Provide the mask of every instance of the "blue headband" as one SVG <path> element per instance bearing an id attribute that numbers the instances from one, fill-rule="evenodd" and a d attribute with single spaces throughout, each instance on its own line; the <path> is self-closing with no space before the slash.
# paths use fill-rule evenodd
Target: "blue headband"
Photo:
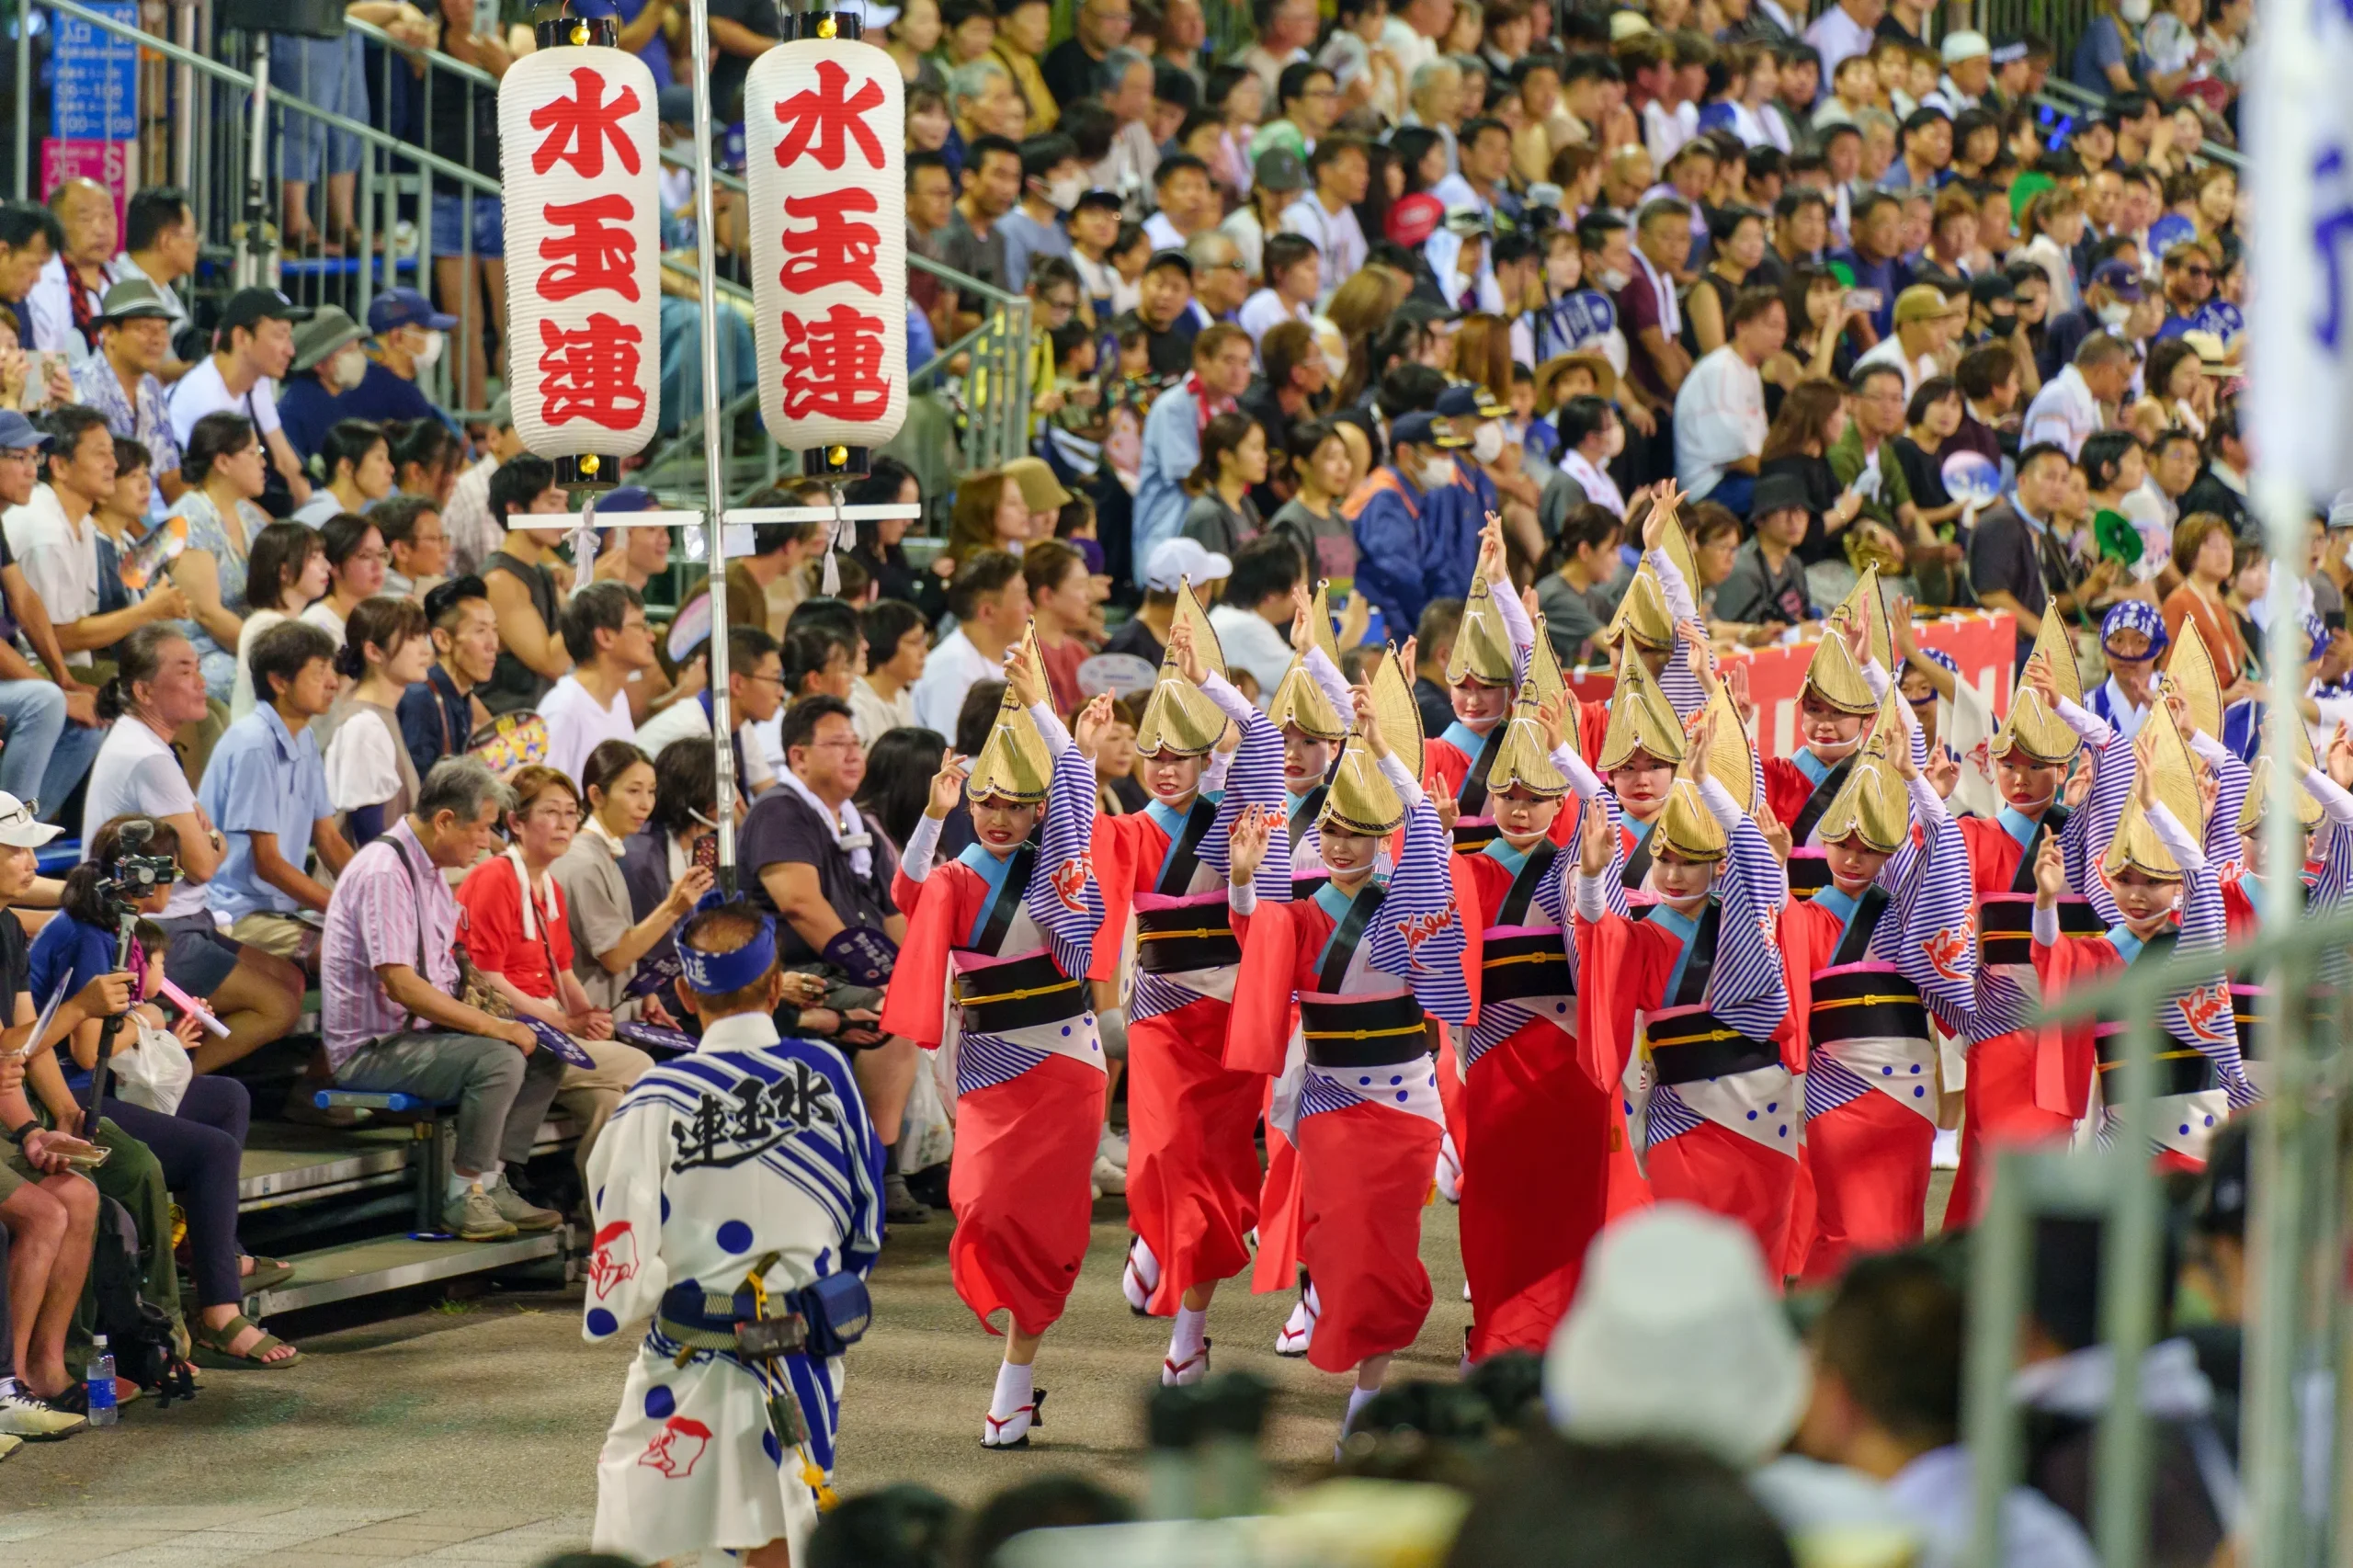
<path id="1" fill-rule="evenodd" d="M 2103 650 L 2113 653 L 2112 640 L 2121 631 L 2138 631 L 2148 639 L 2148 651 L 2141 657 L 2153 657 L 2163 651 L 2169 641 L 2163 619 L 2157 608 L 2143 600 L 2132 599 L 2120 602 L 2107 613 L 2101 627 L 2101 643 Z"/>
<path id="2" fill-rule="evenodd" d="M 683 978 L 692 990 L 703 995 L 725 995 L 758 982 L 773 968 L 776 960 L 775 920 L 764 915 L 755 937 L 737 949 L 722 953 L 706 952 L 681 939 L 676 945 Z"/>
<path id="3" fill-rule="evenodd" d="M 1961 667 L 1953 656 L 1940 649 L 1930 647 L 1924 647 L 1919 650 L 1925 657 L 1956 677 L 1961 675 Z"/>

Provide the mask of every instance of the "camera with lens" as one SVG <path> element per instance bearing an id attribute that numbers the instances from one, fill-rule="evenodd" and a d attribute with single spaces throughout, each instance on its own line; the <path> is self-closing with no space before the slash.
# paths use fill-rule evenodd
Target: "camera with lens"
<path id="1" fill-rule="evenodd" d="M 143 819 L 123 824 L 119 832 L 116 853 L 110 861 L 110 874 L 98 882 L 97 890 L 111 915 L 119 920 L 133 913 L 138 903 L 177 881 L 181 870 L 172 856 L 137 853 L 153 839 L 153 824 Z"/>
<path id="2" fill-rule="evenodd" d="M 1525 194 L 1521 214 L 1516 225 L 1517 232 L 1536 238 L 1540 244 L 1544 235 L 1562 225 L 1562 206 L 1565 194 L 1559 185 L 1548 182 L 1537 182 L 1529 186 Z"/>

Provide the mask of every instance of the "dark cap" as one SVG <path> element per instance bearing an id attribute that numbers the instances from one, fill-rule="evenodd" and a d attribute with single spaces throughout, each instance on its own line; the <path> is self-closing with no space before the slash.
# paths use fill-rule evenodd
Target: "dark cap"
<path id="1" fill-rule="evenodd" d="M 1273 146 L 1259 155 L 1255 165 L 1255 179 L 1257 186 L 1272 192 L 1281 193 L 1300 190 L 1307 186 L 1306 169 L 1298 153 L 1288 147 Z"/>
<path id="2" fill-rule="evenodd" d="M 132 278 L 115 283 L 104 294 L 98 319 L 102 324 L 141 319 L 173 319 L 176 314 L 165 302 L 155 284 L 144 278 Z"/>
<path id="3" fill-rule="evenodd" d="M 1448 418 L 1501 418 L 1509 413 L 1508 406 L 1498 403 L 1486 389 L 1467 382 L 1450 385 L 1442 392 L 1434 411 Z"/>
<path id="4" fill-rule="evenodd" d="M 615 488 L 596 502 L 596 515 L 600 518 L 609 515 L 622 515 L 658 509 L 653 494 L 642 486 L 630 485 Z"/>
<path id="5" fill-rule="evenodd" d="M 14 450 L 47 446 L 51 438 L 21 413 L 12 409 L 0 409 L 0 449 Z"/>
<path id="6" fill-rule="evenodd" d="M 1790 509 L 1810 509 L 1810 502 L 1805 483 L 1798 475 L 1787 473 L 1770 473 L 1759 479 L 1754 488 L 1750 521 L 1754 523 L 1774 513 Z"/>
<path id="7" fill-rule="evenodd" d="M 2140 302 L 2144 296 L 2143 281 L 2138 268 L 2120 259 L 2110 259 L 2095 269 L 2090 279 L 2090 286 L 2106 287 L 2119 301 L 2131 303 Z"/>
<path id="8" fill-rule="evenodd" d="M 224 331 L 241 326 L 249 330 L 264 320 L 277 320 L 293 323 L 309 320 L 313 313 L 309 308 L 297 305 L 278 290 L 261 287 L 240 289 L 229 298 L 222 310 L 218 325 Z"/>
<path id="9" fill-rule="evenodd" d="M 675 83 L 660 89 L 657 96 L 657 119 L 663 122 L 691 126 L 695 120 L 693 91 L 690 85 Z"/>
<path id="10" fill-rule="evenodd" d="M 1418 411 L 1402 415 L 1390 425 L 1389 437 L 1392 450 L 1399 446 L 1408 444 L 1427 446 L 1436 445 L 1436 415 L 1430 413 Z"/>
<path id="11" fill-rule="evenodd" d="M 437 311 L 424 294 L 412 288 L 399 287 L 377 294 L 368 311 L 368 328 L 376 336 L 404 326 L 444 331 L 458 325 L 458 317 Z"/>
<path id="12" fill-rule="evenodd" d="M 1182 270 L 1189 281 L 1194 274 L 1193 265 L 1188 256 L 1183 249 L 1162 249 L 1152 254 L 1144 269 L 1146 273 L 1165 267 L 1173 267 Z"/>

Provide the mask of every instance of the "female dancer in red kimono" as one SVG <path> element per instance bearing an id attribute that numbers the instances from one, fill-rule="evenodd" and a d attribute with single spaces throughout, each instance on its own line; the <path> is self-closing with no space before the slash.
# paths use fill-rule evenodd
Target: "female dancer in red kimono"
<path id="1" fill-rule="evenodd" d="M 1953 1021 L 1966 1016 L 1974 994 L 1975 954 L 1970 933 L 1969 870 L 1959 832 L 1920 766 L 1925 747 L 1901 694 L 1890 691 L 1867 742 L 1816 824 L 1829 881 L 1808 899 L 1792 898 L 1781 923 L 1794 1014 L 1806 1025 L 1805 1164 L 1813 1199 L 1808 1234 L 1792 1233 L 1787 1273 L 1813 1281 L 1836 1278 L 1855 1251 L 1887 1251 L 1919 1240 L 1924 1225 L 1938 1106 L 1937 1054 L 1927 1015 Z"/>
<path id="2" fill-rule="evenodd" d="M 2226 931 L 2220 888 L 2201 838 L 2209 827 L 2233 832 L 2237 812 L 2210 824 L 2222 782 L 2193 760 L 2170 708 L 2154 707 L 2132 746 L 2135 774 L 2130 803 L 2099 865 L 2122 917 L 2105 935 L 2068 937 L 2058 926 L 2057 903 L 2068 885 L 2063 854 L 2052 844 L 2038 853 L 2033 925 L 2034 960 L 2046 995 L 2053 998 L 2127 967 L 2222 951 Z M 2234 1111 L 2257 1097 L 2244 1072 L 2227 977 L 2217 965 L 2212 975 L 2167 994 L 2158 1010 L 2157 1079 L 2148 1126 L 2161 1166 L 2177 1170 L 2200 1170 L 2214 1131 Z M 2103 1140 L 2115 1131 L 2108 1074 L 2123 1061 L 2124 1028 L 2119 1019 L 2044 1028 L 2037 1083 L 2046 1107 L 2076 1120 L 2100 1108 Z"/>
<path id="3" fill-rule="evenodd" d="M 2039 1106 L 2034 1093 L 2037 1035 L 2031 1022 L 2040 989 L 2028 937 L 2036 859 L 2044 842 L 2058 842 L 2064 856 L 2086 835 L 2086 821 L 2077 809 L 2091 790 L 2089 776 L 2067 777 L 2081 743 L 2040 693 L 2022 684 L 1989 747 L 2002 808 L 1995 818 L 1965 816 L 1957 821 L 1970 860 L 1972 896 L 1980 921 L 1977 995 L 1967 1019 L 1967 1061 L 1961 1162 L 1942 1224 L 1949 1230 L 1972 1223 L 1990 1169 L 1989 1138 L 2000 1142 L 2039 1142 L 2065 1135 L 2070 1121 Z M 2082 688 L 2063 627 L 2056 616 L 2046 618 L 2034 653 L 2054 671 L 2058 694 L 2077 701 Z M 2097 926 L 2087 906 L 2077 899 L 2061 908 L 2062 922 Z"/>
<path id="4" fill-rule="evenodd" d="M 1433 1302 L 1428 1275 L 1419 1257 L 1420 1221 L 1441 1131 L 1436 1075 L 1425 1041 L 1424 1011 L 1460 1025 L 1472 1013 L 1464 966 L 1475 960 L 1452 876 L 1446 832 L 1409 766 L 1391 751 L 1384 730 L 1417 726 L 1408 687 L 1393 653 L 1375 680 L 1383 694 L 1356 693 L 1356 733 L 1346 746 L 1320 817 L 1328 884 L 1303 903 L 1261 903 L 1248 879 L 1269 861 L 1269 842 L 1281 836 L 1270 811 L 1238 822 L 1232 843 L 1234 921 L 1244 928 L 1244 959 L 1227 1059 L 1233 1066 L 1259 1074 L 1279 1070 L 1295 1000 L 1308 1059 L 1296 1130 L 1302 1173 L 1300 1250 L 1323 1304 L 1306 1358 L 1321 1370 L 1356 1373 L 1347 1422 L 1379 1391 L 1392 1354 L 1414 1341 Z M 1405 834 L 1393 874 L 1375 875 L 1375 854 L 1403 821 Z"/>
<path id="5" fill-rule="evenodd" d="M 1655 1197 L 1695 1203 L 1748 1224 L 1768 1259 L 1783 1258 L 1795 1182 L 1802 1113 L 1794 1074 L 1802 1069 L 1802 1042 L 1789 1028 L 1789 993 L 1777 927 L 1788 888 L 1774 849 L 1745 804 L 1713 776 L 1723 769 L 1751 802 L 1756 797 L 1754 765 L 1728 694 L 1721 692 L 1697 720 L 1682 767 L 1647 838 L 1657 900 L 1643 921 L 1611 910 L 1611 896 L 1624 892 L 1610 873 L 1622 852 L 1611 794 L 1585 816 L 1575 891 L 1580 1055 L 1597 1085 L 1616 1085 L 1640 1048 L 1649 1060 L 1651 1088 L 1642 1116 L 1648 1178 Z M 1651 734 L 1640 744 L 1656 756 L 1674 742 Z"/>
<path id="6" fill-rule="evenodd" d="M 1818 845 L 1816 825 L 1843 786 L 1887 686 L 1891 639 L 1875 565 L 1866 567 L 1855 589 L 1827 618 L 1802 687 L 1798 722 L 1801 744 L 1792 756 L 1769 758 L 1763 765 L 1766 798 L 1776 818 L 1788 826 L 1794 848 Z M 1879 679 L 1866 676 L 1875 667 Z"/>
<path id="7" fill-rule="evenodd" d="M 1267 704 L 1267 722 L 1280 733 L 1283 744 L 1283 812 L 1293 902 L 1308 901 L 1329 881 L 1321 854 L 1320 815 L 1325 803 L 1332 767 L 1347 731 L 1353 699 L 1339 665 L 1324 588 L 1319 585 L 1312 599 L 1301 593 L 1292 630 L 1293 661 Z M 1304 1046 L 1294 1028 L 1281 1073 L 1270 1080 L 1264 1119 L 1267 1165 L 1259 1198 L 1258 1244 L 1252 1289 L 1261 1293 L 1287 1289 L 1298 1271 L 1299 1158 L 1292 1139 L 1305 1072 Z M 1277 1336 L 1275 1353 L 1289 1359 L 1305 1356 L 1320 1306 L 1312 1280 L 1299 1280 L 1300 1298 Z M 1387 869 L 1386 848 L 1380 854 L 1380 869 Z"/>
<path id="8" fill-rule="evenodd" d="M 1239 947 L 1227 917 L 1226 854 L 1232 823 L 1246 804 L 1273 808 L 1280 800 L 1281 741 L 1272 725 L 1224 679 L 1213 633 L 1188 586 L 1182 585 L 1160 676 L 1138 729 L 1138 774 L 1153 799 L 1144 812 L 1098 819 L 1096 841 L 1108 926 L 1123 929 L 1131 907 L 1138 926 L 1135 971 L 1129 1005 L 1130 1210 L 1136 1235 L 1121 1286 L 1133 1311 L 1174 1319 L 1163 1380 L 1190 1383 L 1208 1369 L 1206 1312 L 1217 1284 L 1250 1265 L 1246 1236 L 1256 1224 L 1262 1176 L 1255 1134 L 1267 1091 L 1263 1074 L 1230 1071 L 1222 1063 Z M 1242 735 L 1226 780 L 1205 772 L 1206 760 L 1231 722 Z M 1095 979 L 1108 979 L 1115 971 L 1108 943 L 1097 946 Z M 1287 881 L 1268 896 L 1287 896 Z"/>
<path id="9" fill-rule="evenodd" d="M 1468 886 L 1464 924 L 1481 926 L 1479 1019 L 1461 1036 L 1467 1139 L 1461 1216 L 1461 1251 L 1473 1309 L 1466 1352 L 1473 1362 L 1506 1349 L 1541 1353 L 1574 1293 L 1586 1250 L 1613 1212 L 1612 1192 L 1624 1209 L 1648 1200 L 1627 1139 L 1617 1086 L 1594 1083 L 1577 1063 L 1574 949 L 1566 937 L 1566 878 L 1572 860 L 1555 841 L 1573 773 L 1590 775 L 1560 734 L 1566 693 L 1556 689 L 1539 701 L 1544 682 L 1530 675 L 1492 763 L 1487 785 L 1497 834 L 1473 850 L 1457 854 L 1457 881 Z M 1539 621 L 1538 659 L 1549 664 Z"/>
<path id="10" fill-rule="evenodd" d="M 894 880 L 894 898 L 910 929 L 883 1003 L 884 1027 L 929 1049 L 941 1045 L 946 1007 L 954 1006 L 957 1147 L 949 1193 L 957 1225 L 950 1241 L 951 1277 L 959 1295 L 994 1334 L 993 1315 L 1007 1314 L 1006 1346 L 982 1436 L 984 1448 L 1027 1447 L 1045 1394 L 1031 1381 L 1040 1340 L 1062 1313 L 1087 1249 L 1091 1207 L 1090 1175 L 1105 1090 L 1105 1062 L 1086 981 L 1104 912 L 1092 865 L 1096 743 L 1111 718 L 1108 699 L 1099 697 L 1079 714 L 1076 743 L 1056 716 L 1029 642 L 1006 663 L 1007 690 L 995 729 L 969 771 L 948 753 Z M 940 827 L 961 792 L 969 799 L 976 839 L 955 861 L 932 869 Z"/>

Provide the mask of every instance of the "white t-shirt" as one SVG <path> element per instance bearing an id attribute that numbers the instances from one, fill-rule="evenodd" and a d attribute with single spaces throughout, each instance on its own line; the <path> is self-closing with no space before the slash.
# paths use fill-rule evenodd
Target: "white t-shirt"
<path id="1" fill-rule="evenodd" d="M 1220 604 L 1210 610 L 1209 619 L 1229 667 L 1249 670 L 1259 687 L 1256 706 L 1264 711 L 1293 659 L 1286 634 L 1251 609 Z"/>
<path id="2" fill-rule="evenodd" d="M 1673 419 L 1677 478 L 1693 496 L 1703 498 L 1714 490 L 1732 463 L 1760 453 L 1768 430 L 1761 375 L 1728 343 L 1700 358 L 1683 383 L 1676 401 Z"/>
<path id="3" fill-rule="evenodd" d="M 290 619 L 282 610 L 260 609 L 249 612 L 241 628 L 237 651 L 237 666 L 233 684 L 230 705 L 233 722 L 250 714 L 257 704 L 251 667 L 251 653 L 256 640 L 263 631 Z"/>
<path id="4" fill-rule="evenodd" d="M 114 722 L 93 764 L 88 778 L 81 835 L 85 846 L 93 842 L 98 829 L 115 817 L 132 813 L 159 818 L 197 812 L 199 803 L 177 758 L 166 742 L 142 720 L 127 715 Z M 205 912 L 206 886 L 184 876 L 174 885 L 163 916 L 171 919 Z"/>
<path id="5" fill-rule="evenodd" d="M 1337 213 L 1327 212 L 1312 188 L 1282 210 L 1281 232 L 1302 235 L 1318 244 L 1321 266 L 1319 302 L 1327 301 L 1339 286 L 1364 266 L 1370 249 L 1353 207 L 1345 203 Z"/>
<path id="6" fill-rule="evenodd" d="M 2075 365 L 2070 364 L 2042 388 L 2028 409 L 2021 437 L 2021 449 L 2047 442 L 2061 445 L 2072 459 L 2078 456 L 2085 441 L 2102 427 L 2099 403 Z"/>
<path id="7" fill-rule="evenodd" d="M 1898 334 L 1892 332 L 1856 360 L 1849 376 L 1870 365 L 1884 365 L 1896 369 L 1903 375 L 1907 405 L 1922 382 L 1938 374 L 1938 367 L 1933 355 L 1924 355 L 1915 359 L 1906 358 Z"/>
<path id="8" fill-rule="evenodd" d="M 329 599 L 322 598 L 306 608 L 301 614 L 299 619 L 325 631 L 331 636 L 338 649 L 344 646 L 346 640 L 346 619 L 335 611 Z"/>
<path id="9" fill-rule="evenodd" d="M 232 397 L 224 383 L 216 356 L 207 355 L 172 387 L 168 400 L 168 412 L 176 439 L 185 451 L 195 424 L 206 415 L 224 411 L 244 414 L 254 419 L 261 434 L 267 436 L 281 428 L 271 381 L 265 378 L 242 397 Z"/>
<path id="10" fill-rule="evenodd" d="M 649 758 L 658 758 L 664 749 L 681 739 L 691 739 L 710 743 L 711 722 L 699 697 L 675 701 L 637 728 L 634 742 Z M 752 723 L 742 722 L 738 730 L 745 767 L 745 788 L 755 798 L 774 786 L 776 777 L 762 739 Z"/>
<path id="11" fill-rule="evenodd" d="M 96 521 L 86 515 L 77 528 L 68 522 L 62 506 L 48 485 L 37 487 L 32 505 L 17 510 L 32 514 L 29 524 L 22 528 L 23 546 L 17 557 L 28 585 L 40 597 L 54 625 L 64 625 L 97 614 L 99 604 L 99 574 Z M 92 651 L 85 650 L 66 654 L 67 665 L 85 667 L 94 662 Z M 12 552 L 17 551 L 17 528 L 2 524 L 10 536 Z"/>
<path id="12" fill-rule="evenodd" d="M 1313 313 L 1304 304 L 1287 310 L 1281 296 L 1270 288 L 1261 288 L 1247 299 L 1239 311 L 1237 322 L 1250 336 L 1255 348 L 1268 330 L 1287 321 L 1311 322 Z"/>
<path id="13" fill-rule="evenodd" d="M 999 677 L 1000 664 L 980 653 L 960 627 L 930 652 L 924 671 L 913 691 L 918 722 L 952 741 L 957 730 L 957 721 L 966 692 L 977 681 Z"/>
<path id="14" fill-rule="evenodd" d="M 362 710 L 339 725 L 323 758 L 330 799 L 337 812 L 348 812 L 390 801 L 401 791 L 398 756 L 391 731 L 372 712 Z"/>
<path id="15" fill-rule="evenodd" d="M 634 742 L 637 737 L 626 690 L 617 690 L 608 703 L 600 704 L 574 674 L 566 674 L 536 706 L 547 726 L 549 740 L 548 763 L 577 782 L 589 755 L 604 741 L 613 739 Z"/>

